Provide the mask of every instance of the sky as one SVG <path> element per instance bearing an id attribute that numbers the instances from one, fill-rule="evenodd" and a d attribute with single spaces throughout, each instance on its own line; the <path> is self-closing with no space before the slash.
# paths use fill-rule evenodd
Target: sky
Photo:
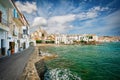
<path id="1" fill-rule="evenodd" d="M 19 10 L 24 14 L 30 25 L 30 33 L 32 33 L 40 28 L 45 30 L 50 34 L 55 34 L 59 33 L 64 34 L 93 34 L 105 36 L 120 36 L 120 0 L 15 0 L 15 3 Z"/>

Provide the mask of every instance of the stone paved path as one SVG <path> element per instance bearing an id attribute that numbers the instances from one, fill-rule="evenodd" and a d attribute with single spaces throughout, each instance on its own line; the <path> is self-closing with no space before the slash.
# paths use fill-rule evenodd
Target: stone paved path
<path id="1" fill-rule="evenodd" d="M 33 47 L 29 47 L 29 48 L 17 54 L 14 54 L 14 55 L 2 58 L 0 58 L 0 80 L 18 80 L 24 69 L 26 65 L 26 63 L 27 63 L 30 56 L 30 54 L 32 54 L 34 52 L 35 48 Z"/>
<path id="2" fill-rule="evenodd" d="M 33 55 L 32 53 L 27 64 L 20 78 L 18 79 L 21 80 L 42 80 L 40 79 L 35 66 L 35 63 L 41 61 L 42 57 L 43 56 L 39 56 L 38 51 L 38 47 L 35 47 L 35 52 L 34 50 Z"/>

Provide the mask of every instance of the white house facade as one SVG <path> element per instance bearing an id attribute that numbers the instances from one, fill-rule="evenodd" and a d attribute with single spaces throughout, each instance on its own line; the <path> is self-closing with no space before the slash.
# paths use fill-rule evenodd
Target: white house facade
<path id="1" fill-rule="evenodd" d="M 91 34 L 87 34 L 77 35 L 73 34 L 75 35 L 69 35 L 65 34 L 67 35 L 63 34 L 57 34 L 55 37 L 55 44 L 73 44 L 76 40 L 76 42 L 83 41 L 89 42 L 90 41 L 98 41 L 98 36 Z"/>
<path id="2" fill-rule="evenodd" d="M 16 6 L 12 0 L 0 0 L 0 57 L 8 55 L 13 54 L 23 49 L 20 48 L 23 48 L 25 45 L 25 48 L 28 48 L 29 46 L 29 25 L 23 14 L 18 10 Z M 8 50 L 9 52 L 11 54 L 8 54 Z M 26 42 L 25 43 L 25 44 L 22 43 Z"/>

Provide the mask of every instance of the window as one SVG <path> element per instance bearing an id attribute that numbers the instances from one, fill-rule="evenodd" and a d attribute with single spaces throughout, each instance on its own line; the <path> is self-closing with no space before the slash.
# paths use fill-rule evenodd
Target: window
<path id="1" fill-rule="evenodd" d="M 14 18 L 18 18 L 19 17 L 17 12 L 15 8 L 13 11 Z"/>
<path id="2" fill-rule="evenodd" d="M 2 11 L 0 11 L 0 22 L 2 22 Z"/>
<path id="3" fill-rule="evenodd" d="M 42 37 L 44 37 L 44 34 L 42 34 Z"/>
<path id="4" fill-rule="evenodd" d="M 23 29 L 23 34 L 27 34 L 27 30 Z"/>

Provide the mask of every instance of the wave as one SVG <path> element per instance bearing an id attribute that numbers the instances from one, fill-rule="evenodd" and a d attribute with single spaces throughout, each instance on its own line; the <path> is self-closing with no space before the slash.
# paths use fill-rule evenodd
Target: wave
<path id="1" fill-rule="evenodd" d="M 70 70 L 66 69 L 55 68 L 55 69 L 48 70 L 45 74 L 44 76 L 44 80 L 80 80 L 82 79 L 74 74 L 72 74 L 72 72 Z"/>

